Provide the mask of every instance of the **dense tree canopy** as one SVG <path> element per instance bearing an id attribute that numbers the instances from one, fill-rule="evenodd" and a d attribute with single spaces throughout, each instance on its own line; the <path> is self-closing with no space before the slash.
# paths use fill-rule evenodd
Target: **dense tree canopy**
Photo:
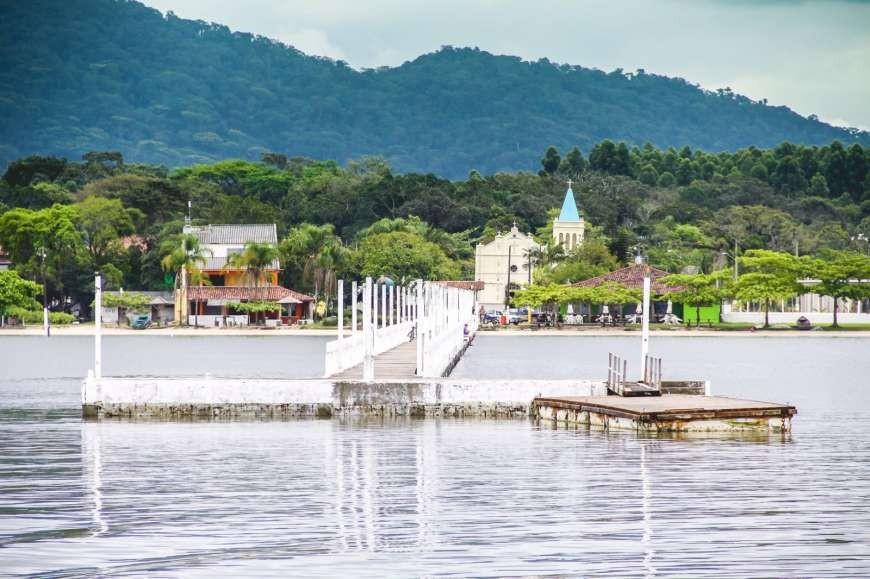
<path id="1" fill-rule="evenodd" d="M 551 174 L 563 165 L 568 172 L 581 173 L 587 160 L 568 149 L 574 145 L 587 154 L 592 169 L 619 175 L 635 174 L 647 185 L 689 184 L 692 178 L 710 177 L 711 167 L 681 153 L 632 167 L 625 147 L 616 142 L 593 145 L 606 138 L 633 143 L 724 151 L 752 145 L 771 147 L 782 141 L 820 145 L 835 140 L 870 144 L 868 133 L 838 128 L 734 93 L 728 88 L 708 92 L 685 80 L 644 72 L 604 71 L 541 60 L 530 62 L 469 48 L 445 48 L 394 68 L 356 71 L 343 62 L 309 56 L 273 40 L 231 30 L 219 24 L 181 19 L 129 0 L 32 0 L 4 3 L 0 35 L 0 165 L 36 152 L 77 158 L 88 151 L 108 151 L 89 156 L 83 175 L 89 182 L 120 167 L 118 155 L 170 167 L 210 164 L 225 158 L 255 159 L 270 151 L 269 165 L 281 170 L 293 165 L 287 154 L 345 161 L 367 155 L 382 155 L 399 170 L 430 172 L 456 179 L 475 169 L 483 173 L 523 170 L 538 171 L 541 154 L 551 143 L 567 154 L 550 154 L 543 170 Z M 752 157 L 740 173 L 770 180 L 785 194 L 802 189 L 818 172 L 800 156 L 785 155 L 789 159 L 775 166 Z M 845 148 L 831 162 L 826 187 L 839 196 L 857 161 Z M 259 202 L 270 203 L 274 189 L 253 186 L 267 168 L 259 168 L 242 180 Z M 228 194 L 238 194 L 237 183 L 222 181 L 222 167 L 212 166 L 210 178 Z M 57 180 L 61 166 L 39 166 L 47 180 Z M 417 196 L 415 214 L 437 203 L 431 198 Z M 24 181 L 35 167 L 18 166 Z M 57 202 L 47 190 L 41 203 Z M 124 205 L 147 210 L 128 198 Z M 822 193 L 825 185 L 817 179 L 814 186 Z M 323 210 L 338 210 L 340 205 L 331 204 Z"/>
<path id="2" fill-rule="evenodd" d="M 594 149 L 627 158 L 615 163 L 589 160 L 572 150 L 547 167 L 553 171 L 483 174 L 472 172 L 465 180 L 448 180 L 431 174 L 395 173 L 383 159 L 365 158 L 345 164 L 268 154 L 259 162 L 229 160 L 172 170 L 129 162 L 117 153 L 91 153 L 78 162 L 52 157 L 28 157 L 11 163 L 0 182 L 0 245 L 23 277 L 42 283 L 44 267 L 46 290 L 55 308 L 91 301 L 93 271 L 103 271 L 110 289 L 171 290 L 182 264 L 195 277 L 206 256 L 180 234 L 189 203 L 193 223 L 277 223 L 283 285 L 321 296 L 334 294 L 337 276 L 385 275 L 397 278 L 471 278 L 475 245 L 513 226 L 536 235 L 544 248 L 522 257 L 536 263 L 535 280 L 539 284 L 575 282 L 609 271 L 643 253 L 652 265 L 674 272 L 706 273 L 723 268 L 753 249 L 820 255 L 826 251 L 867 252 L 870 233 L 870 181 L 867 168 L 868 150 L 856 145 L 846 148 L 836 142 L 820 148 L 782 144 L 771 150 L 751 148 L 731 153 L 710 154 L 686 148 L 681 150 L 601 144 Z M 586 242 L 570 253 L 552 243 L 552 220 L 560 207 L 569 177 L 587 228 Z M 803 180 L 781 189 L 779 165 L 797 161 Z M 673 172 L 689 182 L 666 185 L 645 177 Z M 763 180 L 755 176 L 758 166 L 766 167 Z"/>

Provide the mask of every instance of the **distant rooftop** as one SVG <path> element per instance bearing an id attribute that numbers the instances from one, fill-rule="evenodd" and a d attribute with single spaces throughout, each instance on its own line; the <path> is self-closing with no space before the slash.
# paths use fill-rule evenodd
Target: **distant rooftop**
<path id="1" fill-rule="evenodd" d="M 205 226 L 184 226 L 184 232 L 196 235 L 201 244 L 232 244 L 243 245 L 250 242 L 278 244 L 276 224 L 232 224 L 214 225 L 210 224 Z"/>

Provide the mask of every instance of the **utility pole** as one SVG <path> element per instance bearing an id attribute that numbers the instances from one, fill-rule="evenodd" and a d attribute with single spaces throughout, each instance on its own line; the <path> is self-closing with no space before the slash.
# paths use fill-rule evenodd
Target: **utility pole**
<path id="1" fill-rule="evenodd" d="M 511 269 L 512 249 L 512 245 L 509 245 L 508 250 L 507 282 L 505 292 L 505 306 L 506 310 L 509 306 L 510 300 Z"/>
<path id="2" fill-rule="evenodd" d="M 738 259 L 737 255 L 738 251 L 738 242 L 736 237 L 734 243 L 734 252 L 733 256 L 734 266 L 734 281 L 736 282 L 738 279 Z"/>
<path id="3" fill-rule="evenodd" d="M 50 337 L 50 319 L 48 306 L 45 262 L 47 253 L 45 248 L 43 245 L 39 250 L 39 254 L 41 258 L 41 273 L 43 289 L 43 327 L 45 337 Z"/>

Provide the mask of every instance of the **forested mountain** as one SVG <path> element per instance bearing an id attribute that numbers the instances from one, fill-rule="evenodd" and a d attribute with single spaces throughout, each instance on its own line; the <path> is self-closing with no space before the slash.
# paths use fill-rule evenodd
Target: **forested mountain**
<path id="1" fill-rule="evenodd" d="M 719 151 L 751 146 L 769 147 L 784 141 L 803 144 L 870 142 L 868 133 L 836 128 L 781 107 L 771 107 L 725 90 L 706 92 L 686 81 L 645 73 L 611 72 L 489 54 L 480 50 L 445 48 L 394 68 L 356 71 L 344 63 L 307 55 L 270 39 L 231 31 L 225 26 L 167 16 L 130 0 L 0 0 L 0 165 L 30 154 L 51 154 L 77 158 L 87 151 L 119 150 L 128 159 L 176 167 L 228 158 L 258 159 L 266 151 L 343 162 L 366 155 L 384 156 L 395 169 L 464 178 L 472 168 L 486 174 L 504 170 L 532 170 L 540 151 L 552 144 L 564 150 L 575 145 L 587 152 L 601 139 Z"/>

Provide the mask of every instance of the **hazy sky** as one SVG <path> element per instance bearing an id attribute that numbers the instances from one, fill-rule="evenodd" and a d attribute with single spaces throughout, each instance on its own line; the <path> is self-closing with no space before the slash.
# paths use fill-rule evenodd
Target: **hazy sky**
<path id="1" fill-rule="evenodd" d="M 542 58 L 606 70 L 643 68 L 650 72 L 681 77 L 711 89 L 727 86 L 754 99 L 767 98 L 772 105 L 786 105 L 804 115 L 815 114 L 829 123 L 870 129 L 870 0 L 427 0 L 143 0 L 148 5 L 187 18 L 219 22 L 235 29 L 278 39 L 305 52 L 344 60 L 354 67 L 394 66 L 445 45 L 475 46 L 494 53 L 515 55 L 531 60 Z"/>

